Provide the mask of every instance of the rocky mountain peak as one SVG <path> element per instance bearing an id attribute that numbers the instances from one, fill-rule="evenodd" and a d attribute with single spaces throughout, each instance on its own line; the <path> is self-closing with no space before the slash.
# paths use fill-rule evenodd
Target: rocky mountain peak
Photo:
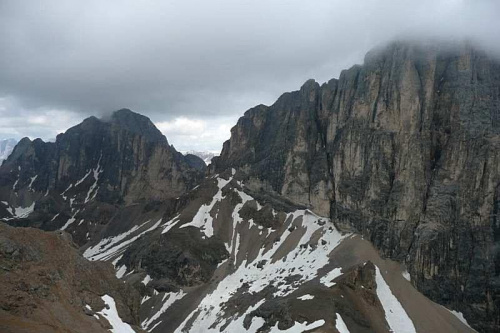
<path id="1" fill-rule="evenodd" d="M 124 108 L 113 112 L 110 118 L 111 123 L 129 131 L 133 133 L 142 135 L 147 139 L 151 141 L 163 141 L 167 142 L 165 137 L 156 127 L 151 120 L 147 117 L 138 113 L 134 112 L 129 109 Z"/>
<path id="2" fill-rule="evenodd" d="M 176 151 L 148 118 L 128 110 L 124 109 L 116 112 L 108 119 L 101 119 L 90 117 L 58 136 L 55 143 L 46 143 L 40 140 L 22 139 L 0 169 L 0 218 L 4 218 L 12 224 L 20 224 L 18 219 L 23 219 L 24 225 L 35 226 L 50 230 L 69 227 L 68 220 L 73 221 L 78 217 L 91 223 L 101 219 L 100 215 L 85 216 L 92 213 L 83 213 L 86 207 L 93 205 L 115 205 L 106 209 L 112 211 L 118 210 L 120 206 L 142 202 L 153 202 L 175 198 L 197 185 L 204 174 L 204 168 L 199 167 L 201 160 L 188 159 Z M 86 243 L 86 230 L 83 235 L 77 234 L 79 244 Z M 31 208 L 27 214 L 26 207 Z"/>
<path id="3" fill-rule="evenodd" d="M 319 88 L 319 84 L 313 79 L 309 79 L 304 82 L 305 83 L 301 86 L 300 90 L 305 92 L 313 90 Z"/>
<path id="4" fill-rule="evenodd" d="M 310 79 L 297 91 L 283 94 L 273 105 L 251 108 L 237 123 L 219 158 L 213 159 L 212 172 L 233 168 L 246 174 L 246 184 L 251 190 L 275 193 L 331 219 L 341 229 L 360 232 L 373 242 L 384 255 L 406 262 L 415 284 L 428 295 L 439 302 L 456 306 L 479 325 L 494 327 L 494 313 L 498 314 L 500 310 L 486 295 L 495 288 L 493 280 L 484 280 L 481 276 L 498 276 L 500 252 L 492 256 L 484 255 L 500 238 L 500 233 L 491 216 L 496 216 L 499 204 L 500 174 L 497 161 L 500 157 L 500 62 L 468 43 L 445 44 L 410 42 L 394 42 L 368 53 L 364 63 L 343 71 L 338 79 L 320 86 Z M 453 281 L 458 274 L 460 287 Z"/>

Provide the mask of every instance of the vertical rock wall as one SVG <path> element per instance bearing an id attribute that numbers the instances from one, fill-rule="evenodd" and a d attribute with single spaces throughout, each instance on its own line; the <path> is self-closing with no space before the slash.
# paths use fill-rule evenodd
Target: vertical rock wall
<path id="1" fill-rule="evenodd" d="M 353 228 L 371 240 L 384 255 L 407 262 L 414 285 L 436 301 L 463 312 L 466 318 L 484 331 L 494 330 L 500 326 L 499 300 L 500 286 L 499 224 L 497 220 L 500 189 L 500 63 L 468 44 L 440 46 L 434 44 L 395 43 L 368 53 L 363 64 L 342 72 L 339 79 L 320 85 L 310 79 L 298 91 L 284 94 L 271 106 L 258 106 L 247 111 L 232 130 L 230 140 L 225 143 L 220 157 L 214 160 L 213 172 L 236 166 L 248 174 L 247 186 L 280 194 L 294 202 L 308 206 L 319 214 L 330 215 L 340 228 Z"/>

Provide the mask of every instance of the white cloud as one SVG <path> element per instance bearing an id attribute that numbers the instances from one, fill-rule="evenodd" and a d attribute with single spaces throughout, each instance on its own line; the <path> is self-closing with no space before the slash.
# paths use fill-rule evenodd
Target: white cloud
<path id="1" fill-rule="evenodd" d="M 206 130 L 206 122 L 202 120 L 198 119 L 191 119 L 184 117 L 176 118 L 172 121 L 159 122 L 155 124 L 167 137 L 171 135 L 187 136 L 194 135 L 198 135 Z"/>
<path id="2" fill-rule="evenodd" d="M 220 151 L 222 147 L 222 143 L 230 137 L 230 129 L 236 121 L 237 117 L 233 118 L 214 118 L 209 121 L 202 119 L 182 117 L 178 117 L 170 121 L 160 122 L 154 123 L 162 132 L 176 149 L 182 151 L 194 150 L 201 151 Z"/>
<path id="3" fill-rule="evenodd" d="M 43 125 L 47 123 L 47 117 L 44 115 L 38 115 L 34 116 L 31 116 L 27 118 L 27 122 L 30 124 L 41 125 Z"/>
<path id="4" fill-rule="evenodd" d="M 41 138 L 45 140 L 50 140 L 55 138 L 59 133 L 63 132 L 68 128 L 79 123 L 82 119 L 82 114 L 62 109 L 60 110 L 41 107 L 32 109 L 27 109 L 21 106 L 14 97 L 4 97 L 0 99 L 0 139 L 11 137 L 18 139 L 28 136 L 32 139 L 37 138 Z"/>

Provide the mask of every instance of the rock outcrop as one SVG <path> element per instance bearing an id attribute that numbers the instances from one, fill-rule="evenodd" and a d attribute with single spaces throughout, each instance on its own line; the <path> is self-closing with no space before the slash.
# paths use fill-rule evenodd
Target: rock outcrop
<path id="1" fill-rule="evenodd" d="M 386 47 L 372 51 L 366 55 L 364 64 L 342 72 L 340 78 L 321 85 L 309 79 L 298 91 L 284 94 L 271 106 L 260 105 L 247 111 L 231 131 L 231 139 L 225 143 L 220 157 L 214 159 L 210 170 L 214 173 L 233 167 L 249 175 L 245 184 L 254 190 L 279 194 L 320 214 L 329 216 L 338 227 L 357 231 L 373 242 L 383 255 L 406 262 L 415 285 L 434 300 L 463 312 L 472 325 L 482 331 L 497 331 L 500 327 L 500 229 L 497 221 L 500 191 L 500 62 L 467 44 L 441 46 L 434 44 L 412 43 L 392 43 Z"/>
<path id="2" fill-rule="evenodd" d="M 118 315 L 129 328 L 134 327 L 137 332 L 143 332 L 139 327 L 139 308 L 140 304 L 139 293 L 134 289 L 116 278 L 111 264 L 103 262 L 89 262 L 81 256 L 71 240 L 71 236 L 63 232 L 47 232 L 31 228 L 16 228 L 0 223 L 0 332 L 106 332 L 116 324 L 106 313 L 114 305 Z M 112 305 L 105 302 L 109 299 L 113 299 Z M 104 294 L 108 297 L 103 299 Z"/>

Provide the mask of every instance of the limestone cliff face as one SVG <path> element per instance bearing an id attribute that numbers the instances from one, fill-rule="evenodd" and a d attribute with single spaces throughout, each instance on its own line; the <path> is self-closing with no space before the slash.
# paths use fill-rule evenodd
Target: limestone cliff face
<path id="1" fill-rule="evenodd" d="M 143 200 L 154 201 L 177 197 L 188 189 L 194 187 L 203 175 L 188 164 L 184 157 L 168 144 L 167 140 L 148 118 L 125 109 L 115 112 L 108 121 L 91 117 L 64 133 L 59 135 L 55 143 L 45 143 L 39 139 L 32 141 L 26 138 L 19 143 L 10 157 L 5 161 L 0 170 L 0 187 L 5 187 L 3 200 L 15 206 L 28 204 L 35 198 L 39 198 L 49 192 L 63 193 L 65 197 L 71 197 L 74 191 L 77 201 L 88 202 L 93 199 L 114 204 L 130 203 Z"/>
<path id="2" fill-rule="evenodd" d="M 432 298 L 460 310 L 480 330 L 493 331 L 499 328 L 500 265 L 498 208 L 500 200 L 500 63 L 467 44 L 442 46 L 413 43 L 394 43 L 386 47 L 368 53 L 363 64 L 342 72 L 339 79 L 320 85 L 311 80 L 306 82 L 299 91 L 283 94 L 273 106 L 258 106 L 247 111 L 232 130 L 230 140 L 225 142 L 221 156 L 213 160 L 212 171 L 219 172 L 229 167 L 238 168 L 248 174 L 247 185 L 255 190 L 272 190 L 296 203 L 308 206 L 318 213 L 330 216 L 340 228 L 353 228 L 372 241 L 384 255 L 405 261 L 416 286 Z"/>
<path id="3" fill-rule="evenodd" d="M 327 153 L 325 149 L 325 138 L 318 118 L 320 109 L 322 89 L 315 81 L 309 79 L 298 92 L 286 93 L 279 98 L 276 103 L 269 107 L 261 105 L 247 111 L 232 130 L 230 140 L 225 143 L 220 157 L 216 157 L 212 160 L 216 170 L 222 170 L 228 167 L 239 167 L 248 172 L 250 178 L 246 184 L 252 188 L 276 192 L 300 204 L 313 205 L 318 212 L 325 214 L 329 212 L 330 192 L 333 187 L 327 168 Z M 326 86 L 333 87 L 337 84 L 333 81 Z"/>

